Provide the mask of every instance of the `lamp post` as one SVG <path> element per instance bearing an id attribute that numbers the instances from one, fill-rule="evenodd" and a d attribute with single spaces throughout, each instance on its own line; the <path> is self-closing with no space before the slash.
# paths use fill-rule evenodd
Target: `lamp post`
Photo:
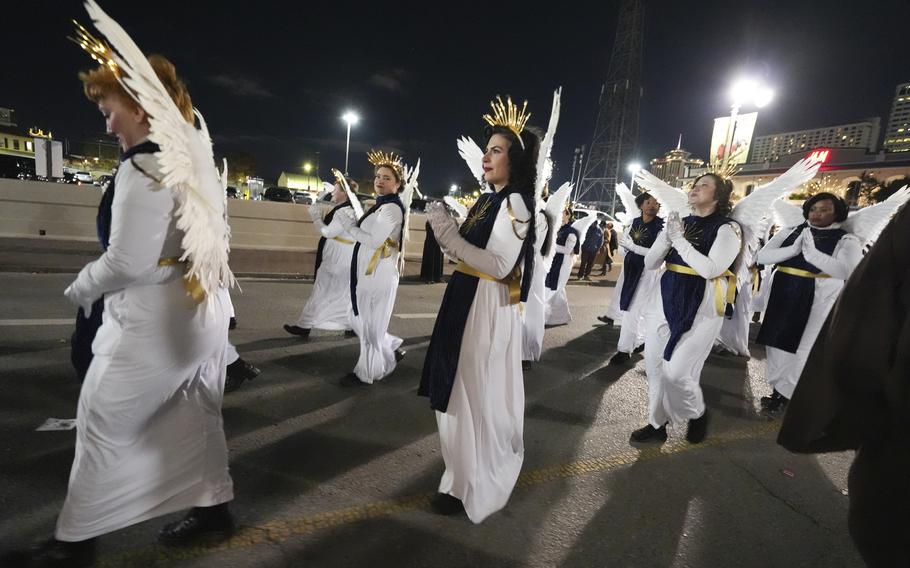
<path id="1" fill-rule="evenodd" d="M 312 170 L 312 164 L 306 161 L 303 165 L 303 170 L 305 174 L 307 183 L 307 190 L 310 191 L 310 173 Z"/>
<path id="2" fill-rule="evenodd" d="M 642 169 L 642 165 L 638 162 L 634 162 L 627 165 L 627 169 L 630 174 L 631 180 L 630 189 L 634 194 L 635 174 Z"/>
<path id="3" fill-rule="evenodd" d="M 731 147 L 735 136 L 736 120 L 742 105 L 751 103 L 758 108 L 766 106 L 773 100 L 774 94 L 773 90 L 766 86 L 759 83 L 753 79 L 746 78 L 735 81 L 730 90 L 730 97 L 732 101 L 731 112 L 724 144 L 724 156 L 722 164 L 725 170 L 729 165 L 732 157 Z"/>
<path id="4" fill-rule="evenodd" d="M 351 111 L 346 111 L 341 118 L 347 125 L 345 160 L 345 175 L 348 175 L 348 168 L 350 140 L 350 134 L 352 125 L 356 125 L 359 120 L 359 116 Z"/>

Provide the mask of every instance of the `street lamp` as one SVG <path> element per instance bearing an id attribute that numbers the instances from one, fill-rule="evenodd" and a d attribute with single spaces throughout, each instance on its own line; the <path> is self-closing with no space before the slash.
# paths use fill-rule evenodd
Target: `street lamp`
<path id="1" fill-rule="evenodd" d="M 352 125 L 356 125 L 359 120 L 359 116 L 352 111 L 346 111 L 341 118 L 347 125 L 346 147 L 345 158 L 345 174 L 348 175 L 348 163 L 350 140 L 350 134 Z"/>
<path id="2" fill-rule="evenodd" d="M 737 116 L 742 105 L 747 104 L 752 104 L 758 108 L 762 108 L 770 103 L 774 97 L 774 91 L 769 87 L 759 83 L 755 80 L 750 78 L 742 78 L 732 84 L 729 94 L 732 102 L 730 118 L 725 139 L 723 165 L 725 169 L 728 165 L 732 156 L 731 148 L 735 134 Z"/>
<path id="3" fill-rule="evenodd" d="M 627 165 L 627 169 L 631 176 L 631 180 L 630 191 L 634 191 L 635 177 L 636 173 L 642 169 L 642 165 L 638 162 L 634 162 Z"/>
<path id="4" fill-rule="evenodd" d="M 458 186 L 455 184 L 451 184 L 449 191 L 449 192 L 450 195 L 454 195 L 458 190 Z"/>

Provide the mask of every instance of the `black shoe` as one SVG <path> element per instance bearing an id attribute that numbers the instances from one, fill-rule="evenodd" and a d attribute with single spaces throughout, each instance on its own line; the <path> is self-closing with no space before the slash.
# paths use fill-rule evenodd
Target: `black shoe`
<path id="1" fill-rule="evenodd" d="M 614 354 L 609 361 L 609 366 L 616 366 L 628 364 L 631 359 L 631 355 L 627 353 L 622 352 L 618 352 Z"/>
<path id="2" fill-rule="evenodd" d="M 690 419 L 688 422 L 688 429 L 686 434 L 686 438 L 689 442 L 694 444 L 701 443 L 706 437 L 709 418 L 709 414 L 707 408 L 701 417 L 694 419 Z"/>
<path id="3" fill-rule="evenodd" d="M 352 330 L 345 330 L 344 335 L 345 339 L 346 338 L 356 337 L 356 332 L 355 332 Z"/>
<path id="4" fill-rule="evenodd" d="M 225 392 L 231 392 L 239 388 L 244 381 L 254 379 L 262 372 L 257 368 L 248 362 L 239 357 L 237 360 L 227 366 L 227 375 L 225 383 Z"/>
<path id="5" fill-rule="evenodd" d="M 614 320 L 606 316 L 598 316 L 597 319 L 602 322 L 608 325 L 612 325 L 614 324 Z"/>
<path id="6" fill-rule="evenodd" d="M 308 339 L 310 334 L 311 330 L 307 328 L 303 328 L 295 325 L 284 324 L 283 327 L 286 332 L 293 335 L 299 336 L 304 339 Z"/>
<path id="7" fill-rule="evenodd" d="M 433 511 L 441 515 L 449 516 L 458 514 L 464 511 L 463 503 L 457 498 L 447 494 L 437 493 L 435 497 L 431 501 L 431 506 Z"/>
<path id="8" fill-rule="evenodd" d="M 29 550 L 7 552 L 0 555 L 0 566 L 20 568 L 89 568 L 95 565 L 96 553 L 96 538 L 75 542 L 65 542 L 52 538 L 39 544 Z"/>
<path id="9" fill-rule="evenodd" d="M 354 373 L 350 373 L 341 378 L 339 384 L 344 387 L 350 387 L 367 386 L 367 383 L 361 381 Z"/>
<path id="10" fill-rule="evenodd" d="M 400 362 L 401 361 L 405 358 L 406 353 L 407 352 L 401 349 L 396 349 L 394 353 L 396 363 Z"/>
<path id="11" fill-rule="evenodd" d="M 233 519 L 225 504 L 209 507 L 196 507 L 190 510 L 183 519 L 166 525 L 159 531 L 158 540 L 163 544 L 175 546 L 206 543 L 213 544 L 227 540 L 233 535 L 235 528 Z"/>
<path id="12" fill-rule="evenodd" d="M 236 317 L 232 316 L 231 316 L 229 320 L 229 330 L 234 330 L 237 326 L 237 322 Z"/>
<path id="13" fill-rule="evenodd" d="M 778 392 L 778 397 L 770 402 L 764 409 L 771 413 L 775 413 L 783 410 L 788 406 L 789 399 L 785 397 Z"/>
<path id="14" fill-rule="evenodd" d="M 760 397 L 760 404 L 762 408 L 767 408 L 778 401 L 783 396 L 774 388 L 770 396 Z"/>
<path id="15" fill-rule="evenodd" d="M 645 345 L 643 344 L 634 349 L 633 352 L 633 353 L 638 354 L 643 352 L 645 348 Z"/>
<path id="16" fill-rule="evenodd" d="M 522 368 L 524 371 L 528 371 L 532 369 L 532 361 L 527 360 L 523 360 L 522 363 Z"/>
<path id="17" fill-rule="evenodd" d="M 655 428 L 650 423 L 645 426 L 632 432 L 629 441 L 642 443 L 651 442 L 663 442 L 667 440 L 666 423 L 659 428 Z"/>

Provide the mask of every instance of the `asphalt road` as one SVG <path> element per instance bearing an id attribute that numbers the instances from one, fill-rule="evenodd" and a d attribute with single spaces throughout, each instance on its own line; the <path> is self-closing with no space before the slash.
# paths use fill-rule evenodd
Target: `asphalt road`
<path id="1" fill-rule="evenodd" d="M 232 510 L 242 530 L 228 543 L 218 548 L 168 549 L 154 544 L 158 527 L 178 516 L 149 521 L 100 539 L 101 561 L 106 566 L 374 566 L 563 566 L 720 567 L 861 566 L 846 529 L 846 475 L 852 455 L 792 456 L 774 443 L 779 421 L 758 412 L 758 398 L 771 391 L 763 381 L 764 351 L 755 345 L 752 359 L 711 355 L 701 380 L 713 419 L 706 443 L 693 447 L 676 431 L 664 446 L 632 447 L 628 433 L 646 422 L 647 386 L 640 355 L 625 370 L 605 366 L 615 347 L 619 331 L 597 323 L 614 289 L 604 284 L 568 287 L 574 322 L 547 331 L 543 360 L 526 373 L 525 458 L 522 476 L 506 508 L 475 527 L 464 517 L 438 517 L 427 507 L 443 470 L 434 418 L 426 399 L 415 396 L 421 367 L 444 285 L 401 284 L 390 332 L 403 336 L 408 355 L 393 375 L 370 387 L 347 389 L 336 384 L 356 363 L 357 340 L 325 335 L 305 344 L 281 331 L 281 323 L 294 321 L 312 287 L 301 281 L 241 280 L 243 292 L 234 294 L 239 326 L 230 336 L 244 357 L 262 369 L 262 376 L 226 397 L 223 409 L 236 495 Z M 60 294 L 73 275 L 0 273 L 0 472 L 0 548 L 16 547 L 50 535 L 65 493 L 74 444 L 73 431 L 35 432 L 48 417 L 74 418 L 78 389 L 68 359 L 73 310 Z"/>

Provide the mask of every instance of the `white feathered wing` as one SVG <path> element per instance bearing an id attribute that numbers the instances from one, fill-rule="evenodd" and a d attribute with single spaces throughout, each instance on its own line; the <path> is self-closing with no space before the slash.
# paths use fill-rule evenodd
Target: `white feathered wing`
<path id="1" fill-rule="evenodd" d="M 418 159 L 416 166 L 412 169 L 404 166 L 404 188 L 400 196 L 404 209 L 402 236 L 399 251 L 399 271 L 403 274 L 404 270 L 405 254 L 405 250 L 409 237 L 410 208 L 414 194 L 417 189 L 420 169 L 420 159 Z"/>
<path id="2" fill-rule="evenodd" d="M 675 188 L 663 181 L 644 169 L 640 169 L 635 175 L 634 182 L 651 194 L 660 204 L 659 216 L 665 218 L 672 212 L 678 212 L 682 218 L 689 213 L 688 198 L 687 194 L 683 190 Z"/>
<path id="3" fill-rule="evenodd" d="M 860 241 L 864 247 L 872 245 L 896 213 L 910 198 L 910 186 L 904 186 L 884 201 L 880 203 L 862 209 L 852 214 L 848 218 L 841 226 L 845 230 L 855 235 Z"/>
<path id="4" fill-rule="evenodd" d="M 561 105 L 561 86 L 554 91 L 554 92 L 548 128 L 540 144 L 536 167 L 534 201 L 535 206 L 539 211 L 544 208 L 543 197 L 543 191 L 547 184 L 552 174 L 552 164 L 550 157 L 558 124 Z"/>
<path id="5" fill-rule="evenodd" d="M 616 214 L 616 218 L 620 221 L 622 225 L 626 227 L 630 226 L 637 216 L 636 214 L 638 207 L 636 204 L 635 197 L 630 189 L 626 186 L 624 182 L 616 183 L 616 193 L 620 198 L 624 211 Z"/>

